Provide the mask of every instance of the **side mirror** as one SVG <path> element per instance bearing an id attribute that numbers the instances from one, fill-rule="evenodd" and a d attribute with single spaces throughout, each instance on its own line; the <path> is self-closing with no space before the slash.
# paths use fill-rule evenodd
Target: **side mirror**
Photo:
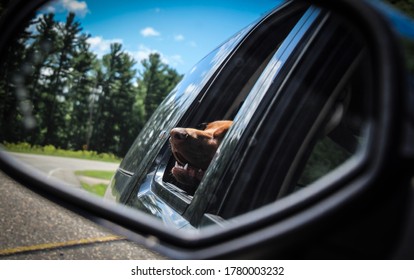
<path id="1" fill-rule="evenodd" d="M 109 54 L 98 59 L 90 50 L 90 37 L 76 33 L 82 28 L 73 14 L 61 20 L 45 12 L 46 1 L 15 1 L 0 19 L 0 59 L 2 63 L 0 90 L 0 169 L 19 183 L 50 200 L 171 258 L 356 258 L 413 258 L 414 244 L 409 237 L 413 230 L 412 216 L 414 140 L 412 74 L 414 23 L 384 4 L 370 1 L 281 1 L 273 10 L 242 30 L 205 57 L 183 77 L 164 65 L 159 55 L 150 56 L 143 64 L 147 68 L 154 63 L 165 66 L 166 80 L 172 83 L 162 89 L 169 92 L 156 111 L 153 103 L 144 108 L 132 104 L 142 104 L 151 93 L 147 87 L 138 88 L 148 78 L 144 75 L 134 84 L 134 61 L 118 42 L 113 44 Z M 111 174 L 102 185 L 100 197 L 79 189 L 79 163 L 62 176 L 55 176 L 63 170 L 56 161 L 40 157 L 32 160 L 15 149 L 58 150 L 62 145 L 72 154 L 92 154 L 91 146 L 102 153 L 96 157 L 115 161 L 111 163 L 88 162 L 85 168 Z M 76 40 L 77 46 L 66 45 L 65 39 Z M 64 177 L 76 177 L 74 181 L 63 180 Z M 149 34 L 156 36 L 157 31 L 148 29 Z M 142 121 L 146 116 L 150 120 L 144 125 Z M 47 164 L 46 172 L 38 171 Z"/>

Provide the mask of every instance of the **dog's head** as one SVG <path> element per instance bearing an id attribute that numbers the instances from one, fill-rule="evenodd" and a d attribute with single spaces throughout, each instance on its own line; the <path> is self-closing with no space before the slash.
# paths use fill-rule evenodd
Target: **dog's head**
<path id="1" fill-rule="evenodd" d="M 177 180 L 179 182 L 185 185 L 195 186 L 200 182 L 217 149 L 229 128 L 232 124 L 232 121 L 215 121 L 204 125 L 203 129 L 185 128 L 175 128 L 171 130 L 170 136 L 171 149 L 176 160 L 176 163 L 172 170 L 172 174 Z"/>

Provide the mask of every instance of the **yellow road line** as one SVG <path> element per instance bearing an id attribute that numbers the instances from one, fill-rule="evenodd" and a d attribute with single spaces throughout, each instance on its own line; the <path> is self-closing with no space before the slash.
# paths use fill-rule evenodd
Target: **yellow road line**
<path id="1" fill-rule="evenodd" d="M 0 256 L 10 255 L 13 254 L 30 252 L 37 251 L 54 249 L 74 246 L 90 244 L 97 243 L 101 243 L 113 241 L 124 240 L 127 238 L 123 237 L 114 235 L 107 236 L 94 238 L 90 238 L 75 240 L 68 241 L 64 242 L 50 243 L 34 245 L 17 247 L 13 248 L 0 250 Z"/>

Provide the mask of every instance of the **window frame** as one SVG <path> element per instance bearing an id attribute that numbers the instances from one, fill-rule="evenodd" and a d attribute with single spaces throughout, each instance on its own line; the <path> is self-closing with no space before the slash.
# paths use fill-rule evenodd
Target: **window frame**
<path id="1" fill-rule="evenodd" d="M 224 150 L 229 151 L 234 151 L 235 147 L 230 148 L 226 147 L 226 142 L 230 142 L 239 148 L 244 147 L 249 144 L 249 130 L 253 130 L 257 122 L 250 119 L 255 116 L 261 116 L 266 109 L 258 107 L 262 103 L 270 86 L 274 86 L 273 80 L 277 80 L 283 82 L 295 64 L 298 58 L 314 35 L 315 30 L 322 24 L 324 17 L 320 10 L 310 7 L 295 26 L 274 55 L 250 94 L 252 98 L 246 107 L 245 111 L 239 111 L 239 119 L 235 118 L 235 123 L 226 136 L 222 144 Z M 213 216 L 220 220 L 220 215 L 217 211 L 213 210 L 215 206 L 222 203 L 231 182 L 226 174 L 235 172 L 240 163 L 240 158 L 234 157 L 230 159 L 221 159 L 227 155 L 223 152 L 217 154 L 207 171 L 201 183 L 196 192 L 192 202 L 186 210 L 184 216 L 193 226 L 197 227 L 202 224 L 209 224 Z M 223 171 L 219 172 L 220 167 Z M 236 150 L 235 154 L 239 154 Z"/>
<path id="2" fill-rule="evenodd" d="M 246 157 L 243 155 L 239 161 L 250 162 L 250 164 L 239 164 L 236 169 L 222 177 L 222 181 L 226 182 L 226 186 L 219 186 L 227 191 L 214 195 L 217 197 L 222 197 L 220 203 L 210 204 L 208 209 L 205 212 L 210 215 L 215 215 L 225 219 L 229 219 L 235 216 L 240 215 L 252 210 L 256 209 L 280 198 L 280 196 L 273 196 L 280 191 L 274 189 L 276 175 L 273 170 L 277 170 L 275 162 L 279 155 L 285 153 L 286 147 L 270 149 L 267 147 L 272 147 L 271 143 L 276 139 L 274 135 L 265 135 L 265 140 L 259 136 L 261 142 L 258 149 L 252 148 L 251 143 L 246 143 L 244 148 Z M 275 110 L 276 103 L 283 102 L 286 98 L 286 104 L 291 104 L 292 100 L 283 96 L 279 98 L 280 93 L 274 94 L 270 92 L 276 92 L 281 90 L 277 87 L 281 85 L 275 81 L 273 84 L 274 90 L 269 90 L 268 99 L 264 99 L 263 102 L 271 105 L 267 106 L 266 104 L 261 112 L 255 112 L 257 119 L 248 124 L 253 128 L 247 136 L 257 140 L 256 132 L 271 131 L 270 134 L 275 134 L 276 128 L 269 120 L 278 120 L 280 122 L 282 118 L 288 119 L 295 115 L 300 114 L 300 110 L 288 105 L 284 110 Z M 307 129 L 297 134 L 305 142 L 298 144 L 297 150 L 291 152 L 292 160 L 287 164 L 286 168 L 285 175 L 293 173 L 297 167 L 299 158 L 313 147 L 311 142 L 316 139 L 316 135 L 326 121 L 326 113 L 319 113 L 312 119 L 307 119 L 309 124 Z M 327 36 L 321 29 L 316 32 L 312 38 L 309 38 L 308 45 L 303 51 L 305 55 L 310 53 L 319 46 L 312 46 L 319 35 Z M 349 165 L 345 164 L 348 171 L 355 170 L 363 164 L 362 156 L 357 155 L 358 160 L 352 161 Z M 246 196 L 253 201 L 246 211 L 241 210 L 242 206 L 240 198 Z M 354 61 L 344 71 L 344 75 L 338 78 L 338 87 L 346 78 Z M 330 17 L 328 13 L 317 28 L 322 27 L 332 28 L 326 23 Z M 299 71 L 304 66 L 301 65 L 301 58 L 296 58 L 297 69 L 291 68 L 290 71 Z M 276 184 L 285 189 L 288 180 L 285 176 L 280 176 L 283 181 Z M 313 195 L 321 195 L 329 190 L 327 186 L 323 189 L 319 189 Z M 282 83 L 287 83 L 289 78 L 282 76 L 276 78 Z M 298 97 L 300 97 L 299 92 L 295 92 L 296 97 L 295 107 L 300 103 Z M 254 200 L 257 195 L 261 196 L 265 202 L 259 202 Z M 238 179 L 248 172 L 250 172 L 250 178 Z M 264 169 L 259 172 L 257 166 L 265 163 Z M 308 197 L 303 197 L 303 201 L 312 199 L 308 192 Z M 328 104 L 331 97 L 328 97 L 322 108 Z M 289 131 L 277 129 L 283 131 L 289 135 L 295 135 Z M 364 130 L 364 135 L 368 136 L 368 132 Z M 287 163 L 283 159 L 278 162 Z M 237 205 L 231 202 L 237 200 Z M 282 87 L 281 91 L 288 91 Z M 236 154 L 243 152 L 240 149 Z M 306 118 L 302 116 L 301 119 L 305 120 Z M 193 219 L 192 223 L 197 224 Z M 337 88 L 333 89 L 338 92 Z M 266 158 L 265 162 L 262 158 Z"/>

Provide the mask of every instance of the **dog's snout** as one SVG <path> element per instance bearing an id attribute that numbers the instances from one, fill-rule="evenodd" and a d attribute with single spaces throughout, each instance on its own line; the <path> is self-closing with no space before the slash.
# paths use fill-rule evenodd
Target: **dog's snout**
<path id="1" fill-rule="evenodd" d="M 188 134 L 184 128 L 175 128 L 173 129 L 172 129 L 170 134 L 172 138 L 179 141 L 184 140 L 188 137 Z"/>

